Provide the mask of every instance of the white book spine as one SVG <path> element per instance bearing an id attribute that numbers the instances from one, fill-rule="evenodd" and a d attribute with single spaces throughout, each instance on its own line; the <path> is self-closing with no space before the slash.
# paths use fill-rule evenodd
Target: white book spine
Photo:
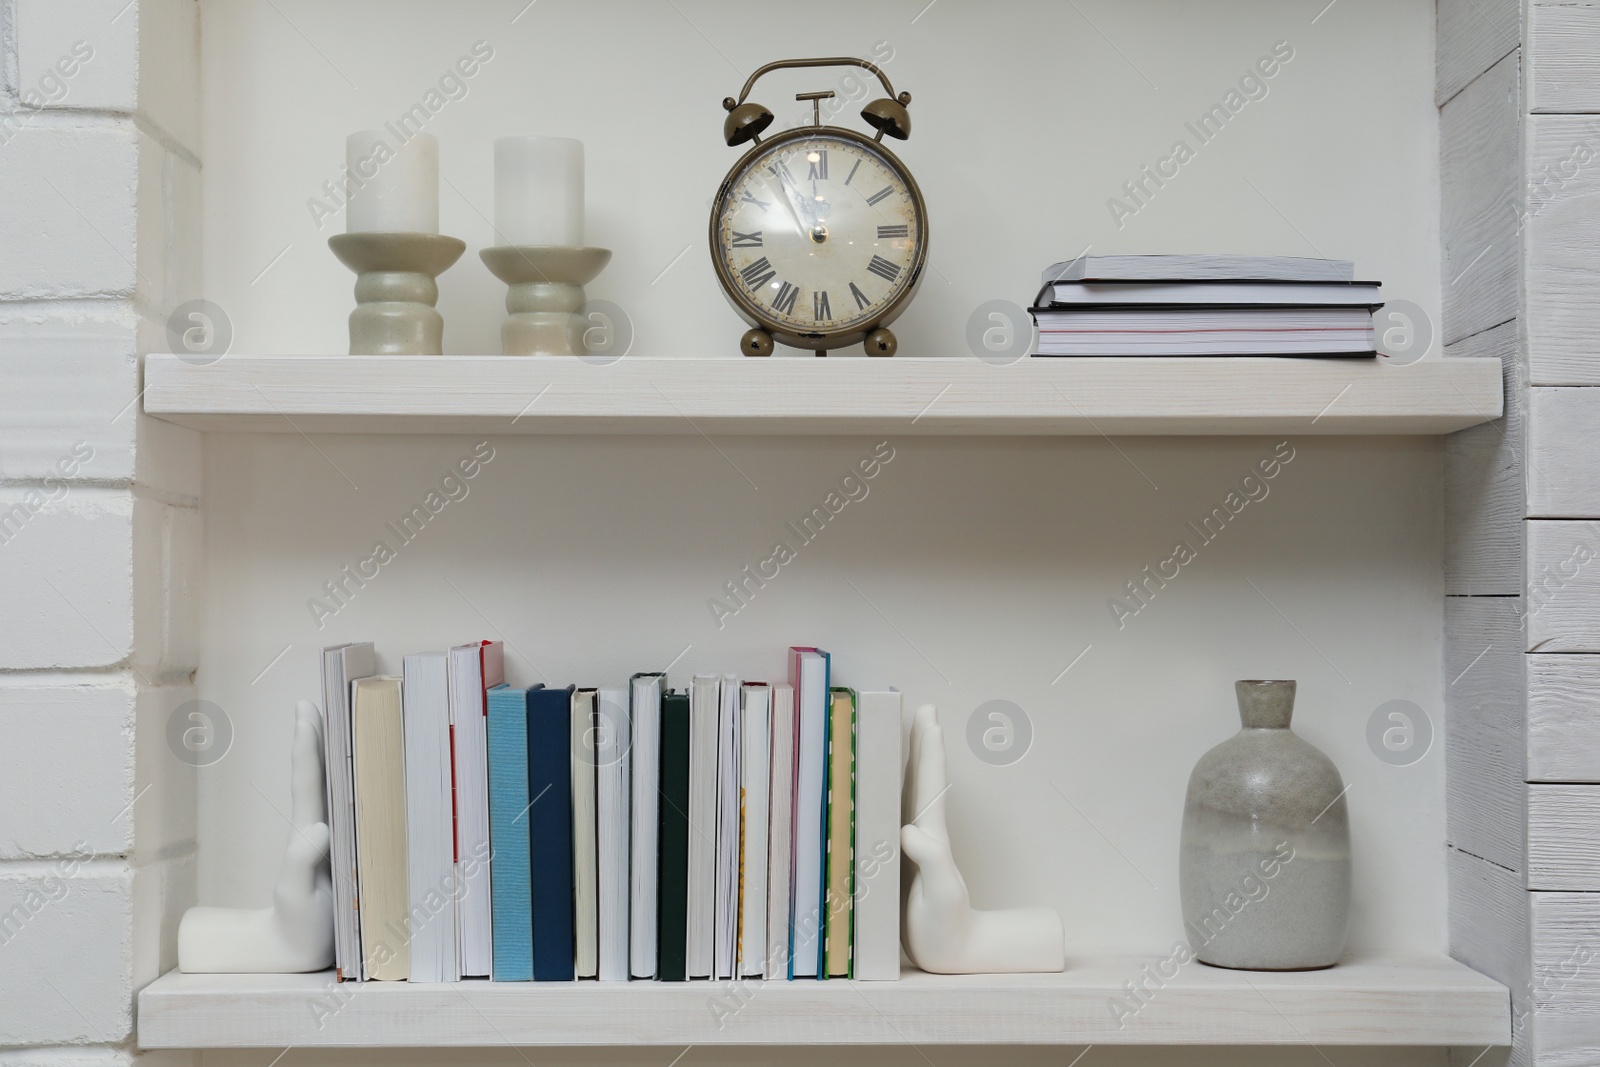
<path id="1" fill-rule="evenodd" d="M 692 681 L 690 696 L 690 786 L 689 881 L 686 959 L 689 978 L 711 978 L 714 964 L 716 839 L 717 813 L 717 750 L 720 680 L 717 675 L 695 675 Z"/>
<path id="2" fill-rule="evenodd" d="M 659 798 L 659 748 L 661 675 L 636 678 L 632 685 L 632 850 L 630 956 L 632 977 L 638 979 L 655 977 L 657 961 L 657 882 Z"/>
<path id="3" fill-rule="evenodd" d="M 898 980 L 900 972 L 900 830 L 903 759 L 901 736 L 902 701 L 899 691 L 861 692 L 858 697 L 856 741 L 856 842 L 854 890 L 854 975 L 857 980 L 874 981 Z"/>
<path id="4" fill-rule="evenodd" d="M 794 905 L 792 921 L 792 974 L 796 977 L 817 977 L 821 969 L 822 870 L 825 841 L 823 784 L 825 771 L 828 703 L 825 662 L 822 656 L 811 651 L 802 656 L 800 684 L 800 727 L 796 779 L 794 825 Z"/>
<path id="5" fill-rule="evenodd" d="M 454 768 L 457 859 L 457 932 L 460 975 L 487 978 L 492 966 L 492 929 L 487 796 L 487 743 L 481 646 L 475 644 L 452 648 L 449 661 L 452 723 L 454 731 Z"/>
<path id="6" fill-rule="evenodd" d="M 356 832 L 356 797 L 353 754 L 352 686 L 356 679 L 376 675 L 375 646 L 367 642 L 329 647 L 323 653 L 327 761 L 332 874 L 335 902 L 336 963 L 343 980 L 361 981 L 367 978 L 359 908 L 359 859 Z"/>
<path id="7" fill-rule="evenodd" d="M 575 974 L 577 978 L 594 978 L 598 971 L 598 886 L 596 811 L 596 765 L 594 707 L 596 693 L 592 690 L 581 690 L 573 695 L 570 729 L 573 827 Z"/>
<path id="8" fill-rule="evenodd" d="M 442 981 L 459 981 L 461 977 L 458 909 L 455 891 L 459 884 L 459 867 L 456 854 L 456 807 L 452 733 L 449 714 L 448 662 L 446 654 L 441 652 L 434 659 L 436 718 L 439 725 L 439 748 L 433 755 L 434 772 L 438 783 L 438 820 L 436 824 L 440 837 L 437 855 L 438 882 L 433 887 L 440 901 L 440 913 L 431 920 L 439 930 L 439 968 Z"/>
<path id="9" fill-rule="evenodd" d="M 721 684 L 718 738 L 718 768 L 717 821 L 714 912 L 715 935 L 714 948 L 715 978 L 733 979 L 738 935 L 738 906 L 740 803 L 740 682 L 735 676 L 726 675 Z"/>
<path id="10" fill-rule="evenodd" d="M 441 723 L 436 717 L 441 708 L 436 707 L 435 681 L 432 657 L 425 655 L 405 655 L 403 662 L 402 709 L 404 740 L 408 910 L 406 931 L 410 944 L 410 982 L 437 983 L 445 980 L 443 927 L 447 916 L 433 909 L 443 889 L 443 868 L 450 859 L 441 849 L 440 818 L 447 822 L 450 809 L 447 792 L 441 799 L 438 762 L 441 746 L 448 749 L 448 740 L 439 736 Z M 452 913 L 448 918 L 453 929 L 453 894 L 450 898 Z"/>
<path id="11" fill-rule="evenodd" d="M 765 685 L 746 685 L 743 690 L 741 717 L 742 741 L 741 776 L 743 798 L 741 821 L 738 962 L 737 974 L 741 977 L 764 977 L 767 939 L 767 892 L 769 812 L 769 793 L 771 782 L 771 755 L 770 740 L 771 688 Z"/>
<path id="12" fill-rule="evenodd" d="M 598 932 L 599 980 L 609 982 L 627 982 L 630 975 L 630 917 L 629 910 L 631 793 L 631 734 L 628 690 L 623 687 L 604 687 L 599 692 L 596 720 L 598 761 L 597 772 L 597 804 L 599 928 Z"/>
<path id="13" fill-rule="evenodd" d="M 766 980 L 786 979 L 790 945 L 794 760 L 796 719 L 793 687 L 785 684 L 772 686 L 769 837 L 768 846 L 767 950 L 764 967 Z"/>
<path id="14" fill-rule="evenodd" d="M 462 800 L 463 825 L 469 829 L 460 841 L 463 875 L 461 882 L 462 899 L 463 975 L 487 978 L 492 970 L 492 901 L 489 820 L 487 802 L 487 714 L 480 710 L 465 718 L 458 742 L 458 764 L 471 766 L 470 776 L 457 779 L 473 783 Z M 479 680 L 476 701 L 484 701 Z"/>
<path id="15" fill-rule="evenodd" d="M 345 797 L 350 784 L 345 774 L 348 766 L 349 728 L 348 707 L 341 712 L 340 705 L 344 698 L 343 657 L 337 648 L 329 648 L 322 651 L 322 672 L 327 810 L 330 828 L 330 858 L 335 906 L 335 965 L 338 973 L 346 978 L 352 977 L 354 961 L 360 953 L 351 946 L 351 934 L 354 923 L 353 858 L 346 846 L 345 835 L 348 830 Z"/>

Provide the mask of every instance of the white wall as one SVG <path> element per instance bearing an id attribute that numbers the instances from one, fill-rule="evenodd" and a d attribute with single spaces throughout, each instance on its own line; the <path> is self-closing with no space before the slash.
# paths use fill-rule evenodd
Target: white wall
<path id="1" fill-rule="evenodd" d="M 378 20 L 368 5 L 281 0 L 204 4 L 207 292 L 234 319 L 237 352 L 343 352 L 353 277 L 325 248 L 342 215 L 318 229 L 306 204 L 343 167 L 345 134 L 398 117 L 480 39 L 495 49 L 463 100 L 446 105 L 427 128 L 441 139 L 441 229 L 468 241 L 469 253 L 440 280 L 448 352 L 496 352 L 505 291 L 475 256 L 493 237 L 492 140 L 529 131 L 584 138 L 588 160 L 589 238 L 617 256 L 588 292 L 629 309 L 643 356 L 734 355 L 742 328 L 717 289 L 704 242 L 709 199 L 739 153 L 721 143 L 722 101 L 760 64 L 784 56 L 869 54 L 878 41 L 894 49 L 885 67 L 897 89 L 912 92 L 913 137 L 898 147 L 930 203 L 932 271 L 914 308 L 898 325 L 904 355 L 963 354 L 966 317 L 985 299 L 1031 300 L 1041 268 L 1091 245 L 1099 252 L 1234 251 L 1351 258 L 1386 291 L 1438 313 L 1436 115 L 1432 102 L 1432 4 L 1343 0 L 1312 26 L 1315 11 L 1271 3 L 1082 4 L 939 1 L 913 21 L 926 0 L 786 4 L 538 0 L 514 25 L 515 0 L 387 1 Z M 1296 55 L 1210 144 L 1119 231 L 1106 204 L 1142 167 L 1167 155 L 1186 128 L 1281 39 Z M 839 71 L 770 74 L 756 91 L 785 124 L 810 113 L 794 92 L 839 86 Z"/>
<path id="2" fill-rule="evenodd" d="M 199 686 L 234 722 L 234 750 L 200 777 L 201 897 L 218 904 L 261 901 L 281 851 L 290 701 L 316 692 L 315 648 L 337 640 L 374 638 L 391 670 L 403 653 L 487 635 L 505 637 L 514 682 L 610 682 L 673 659 L 672 683 L 711 668 L 774 678 L 788 643 L 829 646 L 848 685 L 901 685 L 910 703 L 936 701 L 951 738 L 952 830 L 978 904 L 1052 903 L 1064 911 L 1071 952 L 1160 951 L 1178 936 L 1175 854 L 1184 782 L 1196 757 L 1236 727 L 1230 682 L 1237 677 L 1298 677 L 1301 728 L 1347 775 L 1358 851 L 1355 947 L 1433 953 L 1445 949 L 1442 751 L 1402 769 L 1377 761 L 1364 741 L 1368 714 L 1390 698 L 1416 701 L 1442 726 L 1440 448 L 1434 439 L 1304 439 L 1271 491 L 1120 632 L 1104 603 L 1210 509 L 1276 440 L 893 440 L 897 458 L 750 606 L 718 631 L 704 603 L 826 491 L 874 441 L 747 439 L 641 439 L 495 440 L 496 459 L 432 525 L 321 631 L 305 603 L 433 485 L 472 440 L 214 436 L 206 443 L 207 602 Z M 1078 252 L 1211 250 L 1340 256 L 1438 317 L 1437 157 L 1432 4 L 1341 1 L 1312 23 L 1320 4 L 863 4 L 601 3 L 521 2 L 387 3 L 378 29 L 367 5 L 205 3 L 203 7 L 207 294 L 231 315 L 238 352 L 342 352 L 352 277 L 329 254 L 305 204 L 342 165 L 344 133 L 398 115 L 480 38 L 496 56 L 430 127 L 443 144 L 442 224 L 472 250 L 441 282 L 447 351 L 494 351 L 504 292 L 474 257 L 492 234 L 491 139 L 525 131 L 582 136 L 589 147 L 590 238 L 618 255 L 589 293 L 625 305 L 638 328 L 634 357 L 730 355 L 742 328 L 717 291 L 703 245 L 707 200 L 736 153 L 720 144 L 721 101 L 761 62 L 793 55 L 863 54 L 888 41 L 895 87 L 913 92 L 914 135 L 902 151 L 930 201 L 933 273 L 898 329 L 906 355 L 960 354 L 967 314 L 991 297 L 1027 303 L 1042 265 Z M 1280 39 L 1296 50 L 1269 88 L 1119 231 L 1105 204 Z M 980 764 L 960 741 L 969 711 L 993 697 L 1017 701 L 1035 723 L 1034 749 L 1009 769 Z M 757 94 L 788 119 L 792 92 L 837 84 L 826 72 L 764 81 Z M 1091 1062 L 1208 1063 L 1186 1052 L 1096 1052 Z M 1323 1062 L 1306 1051 L 1216 1054 L 1216 1063 Z M 1439 1053 L 1363 1054 L 1363 1062 L 1438 1063 Z"/>

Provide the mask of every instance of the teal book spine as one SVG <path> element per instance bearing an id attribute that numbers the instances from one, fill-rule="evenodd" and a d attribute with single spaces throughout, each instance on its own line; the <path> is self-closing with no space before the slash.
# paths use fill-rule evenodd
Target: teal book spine
<path id="1" fill-rule="evenodd" d="M 528 750 L 527 745 L 528 691 L 499 686 L 488 692 L 487 746 L 491 853 L 492 981 L 530 981 L 533 977 L 530 841 L 526 812 L 529 804 Z"/>

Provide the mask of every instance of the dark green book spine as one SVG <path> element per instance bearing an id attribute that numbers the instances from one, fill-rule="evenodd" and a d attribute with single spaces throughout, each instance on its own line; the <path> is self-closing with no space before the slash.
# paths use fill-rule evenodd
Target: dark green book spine
<path id="1" fill-rule="evenodd" d="M 687 915 L 688 893 L 690 723 L 688 694 L 670 691 L 663 694 L 661 709 L 658 847 L 657 977 L 665 982 L 687 980 Z"/>

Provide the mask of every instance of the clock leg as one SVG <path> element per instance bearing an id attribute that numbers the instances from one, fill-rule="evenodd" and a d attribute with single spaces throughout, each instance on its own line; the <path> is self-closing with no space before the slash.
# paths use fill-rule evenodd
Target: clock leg
<path id="1" fill-rule="evenodd" d="M 745 333 L 741 339 L 741 353 L 747 356 L 758 357 L 771 356 L 775 344 L 769 332 L 759 329 L 751 329 Z"/>
<path id="2" fill-rule="evenodd" d="M 898 343 L 893 333 L 888 328 L 878 328 L 867 335 L 864 342 L 864 348 L 868 356 L 876 356 L 891 357 L 896 354 Z"/>

